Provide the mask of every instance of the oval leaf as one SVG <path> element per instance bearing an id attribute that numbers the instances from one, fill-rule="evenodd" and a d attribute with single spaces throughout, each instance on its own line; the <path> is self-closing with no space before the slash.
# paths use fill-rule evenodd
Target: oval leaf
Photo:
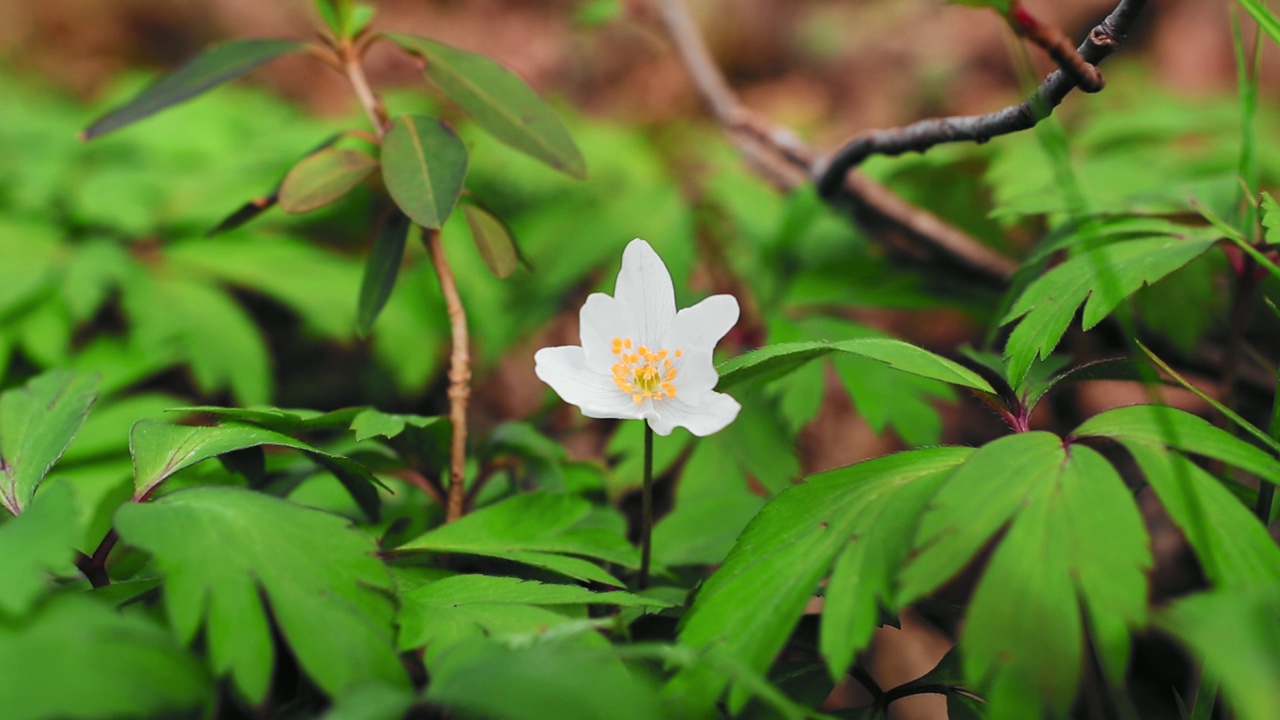
<path id="1" fill-rule="evenodd" d="M 290 213 L 305 213 L 328 204 L 343 196 L 369 175 L 378 164 L 378 160 L 366 153 L 357 150 L 329 148 L 315 153 L 305 158 L 292 168 L 284 180 L 279 192 L 278 203 L 283 210 Z"/>
<path id="2" fill-rule="evenodd" d="M 477 248 L 489 269 L 498 278 L 505 279 L 513 273 L 518 263 L 519 257 L 510 231 L 502 221 L 483 208 L 472 204 L 464 204 L 463 212 Z"/>
<path id="3" fill-rule="evenodd" d="M 585 178 L 585 161 L 564 125 L 533 89 L 514 73 L 489 58 L 416 36 L 390 33 L 389 38 L 406 50 L 426 60 L 426 77 L 459 106 L 478 124 L 500 141 L 575 178 Z"/>
<path id="4" fill-rule="evenodd" d="M 100 118 L 82 133 L 81 140 L 88 140 L 140 120 L 168 107 L 178 104 L 222 83 L 240 76 L 273 59 L 306 48 L 306 43 L 288 40 L 268 40 L 259 39 L 230 42 L 216 46 L 197 56 L 172 73 L 163 77 L 131 100 Z"/>
<path id="5" fill-rule="evenodd" d="M 358 303 L 357 330 L 361 336 L 367 336 L 376 318 L 389 298 L 395 283 L 403 257 L 410 224 L 409 218 L 398 209 L 393 208 L 392 212 L 385 220 L 378 234 L 375 245 L 366 262 Z"/>
<path id="6" fill-rule="evenodd" d="M 467 168 L 468 159 L 465 146 L 450 127 L 438 119 L 422 116 L 403 116 L 396 119 L 385 138 L 382 151 L 383 174 L 388 191 L 399 207 L 415 222 L 427 228 L 438 229 L 454 208 L 461 191 Z"/>

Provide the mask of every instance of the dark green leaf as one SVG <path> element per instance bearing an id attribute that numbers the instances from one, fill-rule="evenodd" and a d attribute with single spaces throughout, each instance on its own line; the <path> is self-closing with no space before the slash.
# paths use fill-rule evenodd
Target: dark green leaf
<path id="1" fill-rule="evenodd" d="M 722 390 L 752 379 L 773 379 L 797 368 L 804 363 L 834 352 L 847 353 L 881 362 L 906 373 L 995 394 L 990 384 L 972 371 L 952 361 L 901 341 L 884 338 L 861 338 L 834 342 L 818 341 L 783 343 L 748 352 L 719 366 L 720 379 L 717 389 Z"/>
<path id="2" fill-rule="evenodd" d="M 280 433 L 294 433 L 347 428 L 365 409 L 357 407 L 341 409 L 325 413 L 306 409 L 284 409 L 271 407 L 261 408 L 233 408 L 214 406 L 189 406 L 185 407 L 172 407 L 168 410 L 173 413 L 210 415 L 225 421 L 254 425 Z"/>
<path id="3" fill-rule="evenodd" d="M 1189 239 L 1162 236 L 1119 242 L 1079 253 L 1034 281 L 1022 294 L 1001 323 L 1006 324 L 1022 318 L 1010 336 L 1006 349 L 1011 383 L 1018 387 L 1035 358 L 1046 358 L 1057 345 L 1081 304 L 1085 303 L 1082 326 L 1086 330 L 1092 328 L 1126 298 L 1143 286 L 1151 284 L 1192 261 L 1214 245 L 1216 238 Z"/>
<path id="4" fill-rule="evenodd" d="M 361 411 L 351 420 L 350 429 L 354 432 L 356 441 L 363 441 L 372 437 L 395 438 L 405 431 L 407 427 L 426 428 L 437 423 L 447 422 L 446 418 L 404 414 L 391 414 L 369 408 Z"/>
<path id="5" fill-rule="evenodd" d="M 331 203 L 344 195 L 357 185 L 378 166 L 377 158 L 358 150 L 328 148 L 309 155 L 293 167 L 282 182 L 277 199 L 279 205 L 286 213 L 305 213 Z"/>
<path id="6" fill-rule="evenodd" d="M 106 605 L 75 595 L 58 597 L 41 607 L 37 615 L 21 625 L 0 624 L 0 703 L 6 720 L 45 720 L 49 718 L 75 718 L 168 717 L 203 706 L 210 699 L 210 682 L 202 666 L 174 642 L 167 632 L 139 614 L 119 614 Z"/>
<path id="7" fill-rule="evenodd" d="M 598 527 L 578 527 L 591 513 L 591 504 L 580 497 L 549 492 L 515 496 L 497 504 L 472 513 L 459 520 L 433 530 L 397 549 L 398 552 L 417 551 L 470 554 L 499 558 L 540 567 L 572 578 L 619 586 L 623 584 L 597 566 L 573 556 L 577 555 L 600 559 L 630 568 L 638 567 L 638 554 L 622 537 Z"/>
<path id="8" fill-rule="evenodd" d="M 504 279 L 510 276 L 516 269 L 519 259 L 511 232 L 502 221 L 483 208 L 471 203 L 465 203 L 463 207 L 463 212 L 477 248 L 489 269 L 497 278 Z"/>
<path id="9" fill-rule="evenodd" d="M 397 208 L 392 208 L 380 227 L 374 247 L 366 261 L 359 296 L 357 316 L 357 331 L 364 337 L 371 331 L 374 322 L 390 297 L 402 263 L 410 226 L 410 218 Z"/>
<path id="10" fill-rule="evenodd" d="M 97 397 L 98 377 L 65 371 L 51 371 L 35 377 L 22 387 L 9 390 L 0 395 L 0 503 L 13 514 L 19 514 L 33 497 L 39 485 L 78 432 Z"/>
<path id="11" fill-rule="evenodd" d="M 467 169 L 468 159 L 466 147 L 450 127 L 441 120 L 423 116 L 401 116 L 394 121 L 384 140 L 381 159 L 383 175 L 388 190 L 398 206 L 416 223 L 430 229 L 439 229 L 453 209 L 461 192 Z"/>
<path id="12" fill-rule="evenodd" d="M 573 139 L 555 114 L 522 79 L 489 58 L 416 36 L 389 33 L 388 37 L 409 52 L 421 56 L 426 62 L 425 72 L 430 81 L 471 116 L 474 121 L 503 143 L 542 161 L 575 178 L 585 178 L 585 162 Z"/>
<path id="13" fill-rule="evenodd" d="M 178 104 L 222 83 L 240 76 L 271 60 L 292 52 L 300 51 L 307 47 L 305 43 L 286 40 L 266 40 L 259 39 L 228 42 L 214 47 L 197 56 L 172 73 L 163 77 L 127 103 L 103 116 L 82 133 L 82 139 L 88 140 L 137 121 L 168 107 Z"/>
<path id="14" fill-rule="evenodd" d="M 38 599 L 51 589 L 48 573 L 67 574 L 76 571 L 71 559 L 79 536 L 76 512 L 70 488 L 63 483 L 55 483 L 45 488 L 23 514 L 0 525 L 0 613 L 15 617 L 27 614 Z"/>
<path id="15" fill-rule="evenodd" d="M 889 590 L 892 574 L 908 552 L 915 516 L 944 474 L 971 455 L 967 448 L 931 448 L 888 456 L 818 475 L 781 493 L 751 521 L 720 569 L 703 585 L 683 623 L 679 643 L 696 648 L 715 647 L 758 673 L 767 668 L 792 631 L 821 580 L 844 552 L 843 564 L 833 582 L 852 583 L 851 573 L 864 572 L 864 593 L 837 597 L 834 615 L 823 619 L 834 627 L 824 633 L 823 652 L 829 656 L 831 673 L 843 673 L 853 652 L 869 638 L 879 602 L 896 603 Z M 672 682 L 667 692 L 687 698 L 692 708 L 707 707 L 719 697 L 725 681 L 706 666 L 684 669 Z"/>
<path id="16" fill-rule="evenodd" d="M 274 654 L 264 599 L 286 642 L 306 673 L 325 691 L 333 696 L 360 682 L 379 681 L 402 687 L 408 683 L 393 646 L 391 578 L 375 556 L 374 541 L 339 517 L 248 490 L 213 486 L 177 491 L 149 504 L 128 504 L 117 512 L 117 527 L 124 541 L 154 554 L 158 568 L 165 573 L 164 603 L 170 623 L 183 642 L 190 642 L 203 624 L 211 666 L 218 675 L 229 673 L 237 690 L 254 704 L 264 699 L 271 679 Z"/>

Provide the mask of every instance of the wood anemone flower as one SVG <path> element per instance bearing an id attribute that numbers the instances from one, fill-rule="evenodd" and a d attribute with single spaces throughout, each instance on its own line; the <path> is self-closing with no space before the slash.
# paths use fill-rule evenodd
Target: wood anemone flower
<path id="1" fill-rule="evenodd" d="M 544 348 L 535 353 L 535 373 L 568 403 L 578 406 L 588 418 L 645 419 L 653 431 L 666 437 L 676 427 L 685 427 L 696 436 L 706 436 L 722 429 L 734 420 L 742 407 L 731 397 L 713 390 L 719 378 L 713 363 L 713 347 L 739 319 L 739 305 L 732 295 L 715 295 L 677 313 L 671 277 L 664 263 L 646 241 L 637 238 L 626 246 L 613 297 L 603 293 L 590 294 L 580 312 L 580 345 Z"/>

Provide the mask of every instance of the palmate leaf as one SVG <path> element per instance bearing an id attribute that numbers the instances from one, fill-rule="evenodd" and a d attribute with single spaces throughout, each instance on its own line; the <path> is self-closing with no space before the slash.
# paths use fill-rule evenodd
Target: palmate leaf
<path id="1" fill-rule="evenodd" d="M 935 589 L 960 572 L 1007 523 L 1010 529 L 998 545 L 970 603 L 961 643 L 966 678 L 989 691 L 992 718 L 1038 717 L 1044 709 L 1065 714 L 1075 696 L 1084 665 L 1086 619 L 1101 666 L 1113 683 L 1122 681 L 1129 652 L 1129 631 L 1145 622 L 1147 589 L 1146 572 L 1153 564 L 1142 519 L 1121 477 L 1098 452 L 1078 444 L 1066 445 L 1052 433 L 1032 432 L 1002 438 L 979 449 L 945 481 L 921 519 L 914 558 L 901 573 L 901 602 L 909 602 Z"/>
<path id="2" fill-rule="evenodd" d="M 457 553 L 497 558 L 533 566 L 573 579 L 621 587 L 622 583 L 600 567 L 581 558 L 590 557 L 631 568 L 639 567 L 638 553 L 621 536 L 598 527 L 581 526 L 593 509 L 589 501 L 576 496 L 543 492 L 516 496 L 472 513 L 459 520 L 432 530 L 396 549 L 397 553 L 424 552 Z"/>
<path id="3" fill-rule="evenodd" d="M 424 116 L 403 116 L 394 120 L 384 140 L 381 159 L 383 175 L 388 191 L 400 209 L 418 224 L 431 229 L 439 229 L 453 209 L 461 192 L 467 169 L 468 157 L 466 147 L 451 128 L 441 120 Z"/>
<path id="4" fill-rule="evenodd" d="M 39 485 L 78 432 L 97 397 L 98 376 L 73 373 L 68 371 L 51 371 L 35 377 L 22 387 L 9 390 L 0 395 L 0 503 L 13 514 L 18 514 L 30 503 Z"/>
<path id="5" fill-rule="evenodd" d="M 19 617 L 29 612 L 37 600 L 52 588 L 46 574 L 74 572 L 73 553 L 80 534 L 71 489 L 62 483 L 54 483 L 44 489 L 23 514 L 0 525 L 0 616 Z"/>
<path id="6" fill-rule="evenodd" d="M 43 720 L 47 718 L 76 718 L 167 717 L 205 705 L 211 695 L 209 679 L 200 664 L 173 641 L 168 632 L 139 614 L 122 614 L 82 596 L 60 596 L 43 605 L 29 621 L 16 625 L 0 624 L 0 705 L 7 720 Z"/>
<path id="7" fill-rule="evenodd" d="M 855 653 L 870 638 L 880 604 L 898 605 L 889 587 L 894 572 L 909 550 L 916 516 L 943 477 L 973 452 L 966 448 L 930 448 L 896 454 L 817 475 L 779 494 L 752 520 L 719 570 L 700 589 L 677 638 L 681 645 L 711 649 L 737 659 L 753 671 L 762 674 L 785 643 L 823 577 L 834 571 L 829 592 L 837 593 L 825 609 L 822 648 L 834 677 L 843 674 Z M 666 691 L 694 709 L 709 706 L 720 694 L 726 681 L 706 666 L 693 666 L 678 674 Z"/>
<path id="8" fill-rule="evenodd" d="M 339 517 L 258 493 L 230 487 L 207 486 L 177 491 L 148 504 L 129 503 L 118 511 L 115 524 L 124 541 L 151 553 L 164 576 L 164 606 L 177 637 L 189 643 L 203 625 L 211 668 L 218 676 L 229 674 L 236 689 L 250 702 L 262 702 L 271 683 L 274 655 L 265 599 L 286 643 L 301 666 L 321 689 L 333 696 L 360 682 L 378 681 L 401 687 L 408 683 L 394 649 L 392 622 L 394 614 L 390 575 L 374 556 L 375 542 Z"/>
<path id="9" fill-rule="evenodd" d="M 1280 587 L 1272 584 L 1245 590 L 1222 590 L 1194 595 L 1181 599 L 1155 617 L 1158 625 L 1176 637 L 1204 662 L 1204 675 L 1220 682 L 1224 696 L 1240 720 L 1275 720 L 1280 712 L 1280 654 Z M 1201 692 L 1210 685 L 1201 685 Z"/>
<path id="10" fill-rule="evenodd" d="M 1073 319 L 1077 308 L 1084 302 L 1082 326 L 1086 331 L 1096 325 L 1127 297 L 1142 287 L 1153 283 L 1197 258 L 1215 244 L 1216 238 L 1200 236 L 1194 239 L 1162 236 L 1124 241 L 1081 252 L 1044 274 L 1029 285 L 1003 319 L 1002 325 L 1021 319 L 1009 338 L 1005 353 L 1009 361 L 1009 380 L 1015 386 L 1019 386 L 1036 358 L 1047 358 L 1058 343 Z"/>
<path id="11" fill-rule="evenodd" d="M 424 38 L 400 34 L 387 34 L 388 38 L 407 51 L 426 60 L 426 77 L 459 106 L 478 124 L 500 141 L 545 163 L 574 178 L 585 178 L 585 161 L 567 130 L 555 114 L 522 79 L 491 59 Z"/>
<path id="12" fill-rule="evenodd" d="M 283 434 L 259 427 L 231 424 L 209 427 L 182 426 L 143 419 L 135 425 L 130 434 L 130 446 L 135 468 L 135 498 L 149 497 L 158 486 L 175 473 L 203 461 L 237 451 L 269 445 L 292 448 L 303 452 L 338 479 L 369 518 L 376 521 L 381 506 L 375 486 L 380 484 L 370 472 L 358 463 L 342 456 L 326 452 L 309 444 Z"/>
<path id="13" fill-rule="evenodd" d="M 166 108 L 178 104 L 222 83 L 240 76 L 271 60 L 307 47 L 305 43 L 287 40 L 267 40 L 258 39 L 228 42 L 214 47 L 197 56 L 172 73 L 163 77 L 127 103 L 103 116 L 82 133 L 82 139 L 88 140 L 137 121 Z"/>

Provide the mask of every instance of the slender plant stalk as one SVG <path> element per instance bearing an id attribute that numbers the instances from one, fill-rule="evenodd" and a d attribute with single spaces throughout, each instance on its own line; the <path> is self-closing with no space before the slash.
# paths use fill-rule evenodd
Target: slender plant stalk
<path id="1" fill-rule="evenodd" d="M 336 48 L 341 60 L 342 68 L 359 101 L 380 139 L 383 136 L 389 123 L 389 117 L 378 95 L 371 89 L 361 63 L 359 55 L 349 43 L 345 43 Z"/>
<path id="2" fill-rule="evenodd" d="M 644 462 L 642 496 L 641 545 L 641 564 L 638 585 L 638 589 L 644 589 L 648 587 L 650 573 L 653 520 L 653 454 L 654 432 L 645 420 L 644 429 Z"/>
<path id="3" fill-rule="evenodd" d="M 451 522 L 462 517 L 465 511 L 465 454 L 467 434 L 467 408 L 470 392 L 470 376 L 469 338 L 465 313 L 453 274 L 446 258 L 438 230 L 424 229 L 423 240 L 436 270 L 441 290 L 445 300 L 451 329 L 452 349 L 448 374 L 450 383 L 448 393 L 452 431 L 449 480 L 447 489 L 446 522 Z"/>

